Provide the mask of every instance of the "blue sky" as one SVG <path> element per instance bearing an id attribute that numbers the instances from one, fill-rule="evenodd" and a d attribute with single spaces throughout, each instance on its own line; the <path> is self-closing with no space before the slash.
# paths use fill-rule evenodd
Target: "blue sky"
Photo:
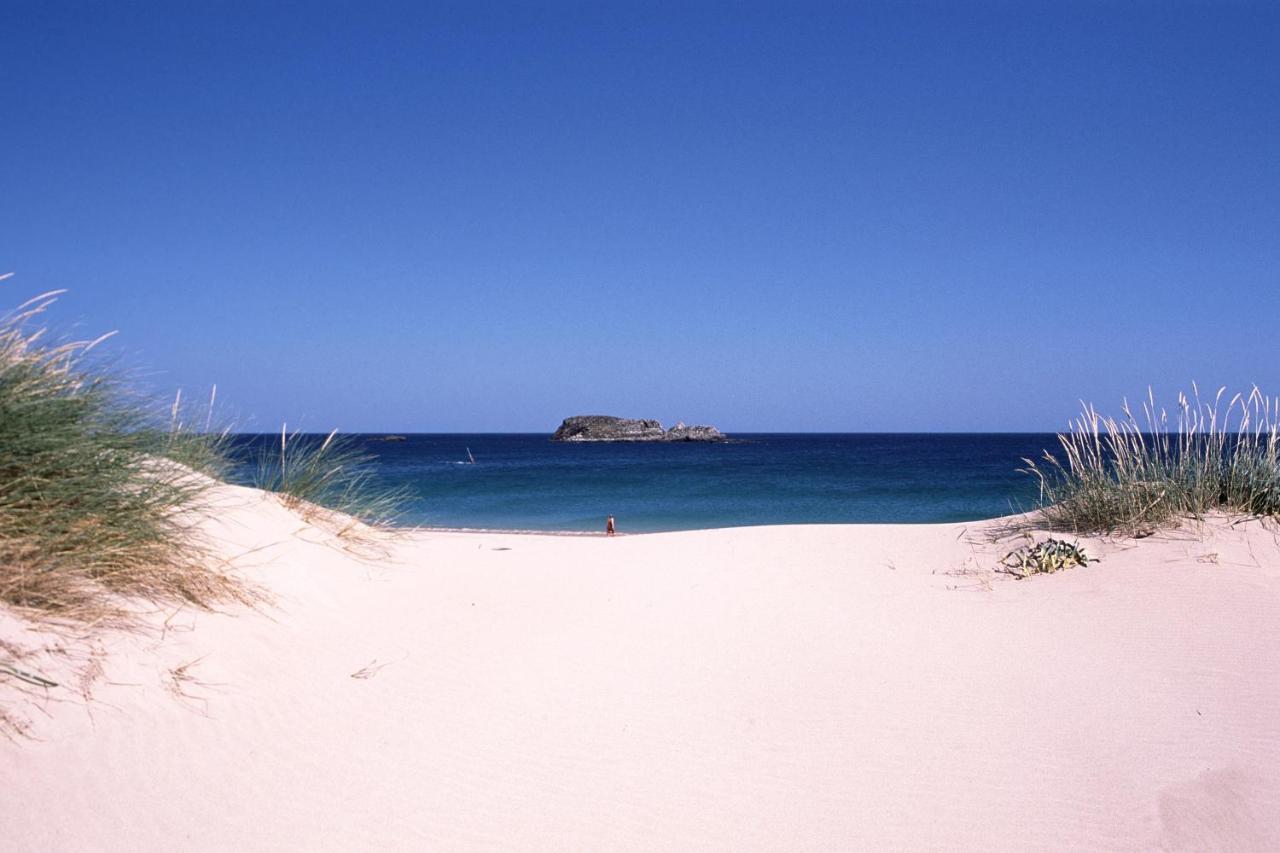
<path id="1" fill-rule="evenodd" d="M 1171 396 L 1191 381 L 1280 391 L 1280 6 L 1270 3 L 460 4 L 74 4 L 6 2 L 1 9 L 0 267 L 19 274 L 0 286 L 0 306 L 50 288 L 70 288 L 54 319 L 89 334 L 117 328 L 116 351 L 160 393 L 204 394 L 212 383 L 244 428 L 272 430 L 283 420 L 316 430 L 549 431 L 567 414 L 604 413 L 714 423 L 730 430 L 1058 430 L 1084 397 L 1108 407 L 1151 386 Z"/>

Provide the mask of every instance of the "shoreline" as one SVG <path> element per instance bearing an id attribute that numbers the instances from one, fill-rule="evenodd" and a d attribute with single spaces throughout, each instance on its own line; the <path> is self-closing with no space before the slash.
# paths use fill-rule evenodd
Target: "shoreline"
<path id="1" fill-rule="evenodd" d="M 963 525 L 984 525 L 1018 518 L 1019 514 L 969 521 L 920 522 L 798 522 L 747 524 L 665 530 L 617 531 L 613 538 L 678 534 L 693 534 L 707 532 L 763 529 L 865 527 L 906 527 L 910 528 Z M 395 531 L 410 535 L 422 533 L 492 534 L 522 536 L 543 536 L 573 538 L 610 538 L 604 531 L 587 531 L 544 530 L 529 528 L 440 527 L 416 525 L 396 526 Z"/>

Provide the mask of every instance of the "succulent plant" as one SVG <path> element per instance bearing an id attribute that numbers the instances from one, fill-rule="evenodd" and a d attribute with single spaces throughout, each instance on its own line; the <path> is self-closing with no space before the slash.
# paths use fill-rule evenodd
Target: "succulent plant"
<path id="1" fill-rule="evenodd" d="M 1076 543 L 1070 543 L 1058 539 L 1050 538 L 1043 542 L 1022 547 L 1010 552 L 1000 561 L 1006 573 L 1021 578 L 1040 573 L 1052 573 L 1076 566 L 1083 566 L 1089 564 L 1089 558 L 1083 549 Z"/>

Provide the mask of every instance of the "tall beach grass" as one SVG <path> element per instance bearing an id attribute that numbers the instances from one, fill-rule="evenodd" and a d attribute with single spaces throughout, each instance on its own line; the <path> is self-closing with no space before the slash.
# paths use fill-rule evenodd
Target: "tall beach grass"
<path id="1" fill-rule="evenodd" d="M 244 596 L 242 588 L 213 566 L 194 529 L 193 515 L 211 481 L 167 457 L 177 451 L 189 457 L 208 456 L 217 450 L 206 437 L 168 427 L 154 410 L 124 387 L 111 370 L 90 357 L 98 341 L 48 343 L 37 321 L 59 294 L 55 291 L 35 298 L 0 318 L 0 602 L 32 613 L 53 614 L 81 622 L 98 622 L 119 614 L 121 598 L 187 602 L 203 606 Z"/>
<path id="2" fill-rule="evenodd" d="M 42 294 L 0 317 L 0 603 L 31 616 L 52 617 L 83 624 L 127 619 L 128 602 L 187 603 L 206 608 L 221 602 L 253 600 L 252 592 L 220 569 L 217 557 L 203 543 L 200 533 L 208 492 L 235 467 L 229 430 L 215 427 L 216 388 L 204 408 L 184 403 L 181 393 L 167 406 L 135 393 L 110 364 L 96 357 L 95 349 L 107 336 L 91 341 L 51 342 L 40 320 L 61 292 Z M 287 506 L 337 524 L 339 534 L 388 523 L 395 514 L 401 494 L 378 487 L 365 455 L 342 437 L 332 433 L 325 439 L 283 434 L 279 452 L 260 459 L 256 485 L 281 494 Z"/>
<path id="3" fill-rule="evenodd" d="M 388 528 L 400 513 L 406 495 L 402 490 L 378 484 L 374 468 L 375 456 L 364 451 L 349 437 L 341 435 L 335 430 L 324 436 L 288 431 L 287 425 L 282 425 L 279 440 L 258 453 L 253 486 L 279 495 L 285 505 L 310 519 L 330 522 L 340 536 L 374 528 Z"/>
<path id="4" fill-rule="evenodd" d="M 1060 434 L 1057 454 L 1046 450 L 1041 460 L 1025 459 L 1025 471 L 1038 479 L 1041 499 L 1038 517 L 1051 528 L 1085 534 L 1104 533 L 1138 534 L 1216 511 L 1271 517 L 1280 516 L 1280 398 L 1267 397 L 1258 388 L 1227 398 L 1225 388 L 1206 401 L 1193 383 L 1191 396 L 1180 394 L 1173 416 L 1158 406 L 1150 390 L 1137 418 L 1126 401 L 1119 417 L 1102 415 L 1088 403 L 1066 433 Z"/>
<path id="5" fill-rule="evenodd" d="M 0 609 L 27 621 L 65 628 L 78 651 L 69 653 L 60 641 L 44 650 L 70 661 L 60 684 L 31 668 L 38 649 L 11 637 L 0 637 L 0 736 L 20 736 L 30 724 L 27 702 L 39 704 L 50 689 L 70 687 L 86 697 L 99 671 L 84 643 L 101 627 L 136 628 L 146 608 L 190 605 L 206 609 L 230 603 L 253 604 L 263 599 L 259 590 L 224 570 L 226 562 L 202 537 L 203 522 L 211 510 L 211 490 L 236 467 L 229 430 L 215 427 L 216 388 L 205 407 L 191 405 L 179 393 L 168 406 L 134 392 L 119 370 L 99 357 L 96 347 L 105 340 L 52 342 L 41 322 L 61 291 L 38 296 L 0 317 Z M 338 533 L 369 530 L 344 512 L 357 513 L 365 523 L 385 522 L 393 512 L 396 496 L 376 487 L 364 459 L 335 434 L 327 440 L 282 443 L 278 467 L 264 462 L 263 485 L 285 495 L 285 504 L 339 526 Z"/>

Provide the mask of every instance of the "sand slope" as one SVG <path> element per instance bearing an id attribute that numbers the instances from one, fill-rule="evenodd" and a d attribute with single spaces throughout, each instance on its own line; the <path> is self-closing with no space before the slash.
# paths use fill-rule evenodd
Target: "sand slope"
<path id="1" fill-rule="evenodd" d="M 921 850 L 1280 850 L 1280 543 L 1256 522 L 1153 537 L 1131 547 L 1089 542 L 1102 564 L 1020 582 L 987 572 L 1010 546 L 988 543 L 989 525 L 772 527 L 600 539 L 426 532 L 390 546 L 386 558 L 361 561 L 260 493 L 225 487 L 209 532 L 243 572 L 273 590 L 277 604 L 263 612 L 155 614 L 151 634 L 108 636 L 89 704 L 58 687 L 32 718 L 34 740 L 0 745 L 0 837 L 6 850 Z M 39 640 L 6 618 L 0 636 Z M 56 655 L 31 661 L 57 671 Z"/>

